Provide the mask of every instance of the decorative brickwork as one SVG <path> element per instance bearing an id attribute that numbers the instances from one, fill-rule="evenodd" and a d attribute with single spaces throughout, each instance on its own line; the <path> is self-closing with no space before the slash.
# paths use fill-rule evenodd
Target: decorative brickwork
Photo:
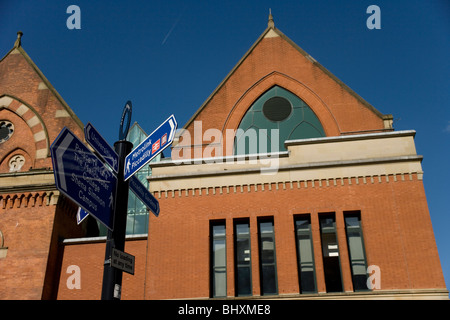
<path id="1" fill-rule="evenodd" d="M 60 267 L 59 262 L 60 257 L 59 238 L 71 235 L 81 236 L 86 225 L 77 226 L 75 216 L 77 208 L 60 197 L 54 183 L 50 153 L 50 145 L 65 125 L 78 135 L 83 138 L 83 125 L 33 62 L 21 46 L 21 32 L 19 36 L 14 46 L 0 61 L 0 120 L 10 121 L 14 126 L 14 131 L 8 140 L 0 143 L 0 225 L 5 245 L 8 249 L 6 256 L 0 260 L 0 299 L 38 299 L 56 297 L 54 278 L 58 276 Z"/>

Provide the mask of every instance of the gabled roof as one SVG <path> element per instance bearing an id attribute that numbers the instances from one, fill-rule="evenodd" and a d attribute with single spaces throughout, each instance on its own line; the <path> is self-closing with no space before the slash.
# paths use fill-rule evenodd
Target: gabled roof
<path id="1" fill-rule="evenodd" d="M 54 95 L 77 125 L 82 129 L 84 128 L 84 124 L 82 122 L 78 117 L 68 105 L 46 77 L 29 56 L 26 52 L 21 45 L 21 38 L 23 34 L 20 30 L 17 34 L 18 36 L 15 42 L 14 46 L 4 57 L 0 59 L 0 63 L 9 55 L 12 53 L 20 53 L 25 59 L 44 83 L 46 86 Z"/>
<path id="2" fill-rule="evenodd" d="M 247 58 L 263 39 L 267 37 L 280 37 L 287 42 L 306 58 L 309 60 L 338 84 L 346 91 L 353 96 L 365 106 L 382 119 L 392 119 L 392 115 L 384 115 L 344 83 L 328 70 L 319 63 L 310 55 L 279 30 L 275 27 L 273 18 L 270 12 L 269 17 L 268 26 L 255 42 L 223 80 L 188 121 L 184 126 L 185 130 L 190 125 L 216 94 Z"/>

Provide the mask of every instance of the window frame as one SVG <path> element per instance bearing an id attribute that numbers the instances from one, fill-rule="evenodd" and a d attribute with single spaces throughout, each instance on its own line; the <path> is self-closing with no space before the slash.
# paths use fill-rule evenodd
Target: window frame
<path id="1" fill-rule="evenodd" d="M 235 290 L 235 296 L 253 296 L 252 273 L 251 245 L 250 219 L 246 218 L 238 218 L 233 220 L 233 231 L 234 253 L 234 266 L 235 274 L 234 272 Z M 249 288 L 249 292 L 240 293 L 239 291 L 240 287 L 239 282 L 239 274 L 243 275 L 239 271 L 243 270 L 243 268 L 248 268 L 248 275 L 249 277 L 248 282 Z M 249 257 L 248 263 L 244 263 L 238 260 L 238 252 L 239 248 L 238 243 L 239 240 L 248 240 L 248 249 L 245 249 L 243 254 L 249 254 L 248 259 Z M 247 225 L 248 233 L 244 234 L 238 234 L 237 230 L 239 225 Z M 248 250 L 248 253 L 244 252 L 247 251 Z"/>
<path id="2" fill-rule="evenodd" d="M 226 220 L 211 220 L 210 223 L 210 285 L 210 297 L 215 298 L 222 298 L 227 296 L 227 255 L 226 232 Z M 215 247 L 215 241 L 223 241 L 224 245 L 224 265 L 218 266 L 215 265 L 216 256 Z M 224 295 L 218 295 L 215 281 L 217 272 L 225 273 L 225 291 Z M 223 227 L 224 233 L 220 235 L 215 236 L 214 229 L 216 227 Z"/>
<path id="3" fill-rule="evenodd" d="M 277 266 L 276 249 L 275 234 L 274 217 L 260 217 L 257 219 L 258 227 L 258 250 L 259 254 L 260 286 L 260 295 L 278 295 L 278 283 Z M 263 262 L 263 240 L 262 223 L 271 223 L 271 228 L 270 237 L 272 241 L 273 247 L 273 262 Z M 264 277 L 264 267 L 273 267 L 274 276 L 275 292 L 265 292 L 264 289 L 265 280 Z"/>
<path id="4" fill-rule="evenodd" d="M 354 292 L 372 291 L 367 286 L 366 282 L 364 287 L 363 289 L 359 288 L 355 288 L 355 278 L 352 259 L 352 250 L 350 246 L 349 232 L 349 228 L 347 225 L 347 218 L 358 218 L 358 227 L 352 227 L 351 228 L 354 233 L 356 228 L 357 228 L 359 233 L 364 264 L 365 276 L 367 282 L 367 275 L 368 277 L 367 270 L 368 265 L 367 262 L 367 258 L 364 240 L 364 233 L 362 229 L 362 225 L 361 220 L 362 219 L 360 211 L 344 211 L 344 220 L 347 245 L 350 269 L 352 277 L 352 283 Z"/>
<path id="5" fill-rule="evenodd" d="M 294 216 L 294 232 L 296 249 L 298 274 L 299 290 L 300 294 L 306 294 L 317 293 L 317 284 L 316 267 L 314 253 L 314 248 L 312 231 L 311 218 L 310 214 L 298 214 Z M 304 235 L 308 236 L 310 244 L 312 269 L 313 273 L 314 290 L 312 291 L 306 290 L 306 291 L 302 289 L 302 276 L 301 255 L 299 243 L 299 231 L 297 227 L 297 221 L 307 221 L 308 225 L 308 231 L 301 231 Z"/>
<path id="6" fill-rule="evenodd" d="M 324 213 L 319 213 L 319 223 L 321 239 L 321 252 L 323 264 L 325 285 L 327 293 L 331 292 L 335 293 L 336 292 L 344 292 L 344 285 L 342 276 L 341 255 L 340 248 L 337 231 L 336 220 L 336 214 L 333 212 L 328 212 Z M 330 290 L 329 286 L 333 283 L 328 282 L 329 285 L 327 285 L 327 275 L 326 271 L 327 267 L 325 265 L 329 263 L 329 261 L 336 255 L 329 255 L 325 256 L 324 235 L 334 233 L 335 241 L 337 248 L 337 256 L 338 262 L 335 267 L 339 267 L 339 272 L 340 290 Z M 329 218 L 333 218 L 333 223 L 332 227 L 323 227 L 322 220 Z M 331 249 L 328 246 L 327 250 Z"/>

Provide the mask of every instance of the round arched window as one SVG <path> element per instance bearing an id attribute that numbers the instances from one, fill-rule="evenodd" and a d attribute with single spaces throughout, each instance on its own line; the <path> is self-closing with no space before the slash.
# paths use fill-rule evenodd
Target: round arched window
<path id="1" fill-rule="evenodd" d="M 301 99 L 290 91 L 278 86 L 274 86 L 260 96 L 250 107 L 242 118 L 235 136 L 234 149 L 234 154 L 248 154 L 267 153 L 283 151 L 287 150 L 284 144 L 286 140 L 306 139 L 320 137 L 324 137 L 325 133 L 321 123 L 311 108 Z"/>
<path id="2" fill-rule="evenodd" d="M 11 122 L 4 120 L 0 120 L 0 143 L 2 143 L 6 141 L 11 137 L 14 132 L 14 126 Z"/>
<path id="3" fill-rule="evenodd" d="M 277 122 L 283 121 L 289 117 L 292 111 L 292 106 L 290 102 L 286 99 L 282 97 L 277 96 L 269 99 L 264 103 L 262 110 L 265 117 L 269 120 Z"/>

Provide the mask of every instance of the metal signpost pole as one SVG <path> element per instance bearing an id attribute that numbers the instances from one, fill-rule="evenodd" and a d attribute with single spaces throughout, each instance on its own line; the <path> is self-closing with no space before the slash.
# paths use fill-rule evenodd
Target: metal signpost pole
<path id="1" fill-rule="evenodd" d="M 124 252 L 128 201 L 129 183 L 123 179 L 125 158 L 132 149 L 133 145 L 132 143 L 125 140 L 121 141 L 117 141 L 114 145 L 115 149 L 119 157 L 118 181 L 114 209 L 114 230 L 112 231 L 108 230 L 105 254 L 105 262 L 103 280 L 102 299 L 105 300 L 120 299 L 121 293 L 122 279 L 123 271 L 111 266 L 111 260 L 112 248 L 122 251 Z"/>
<path id="2" fill-rule="evenodd" d="M 113 230 L 108 230 L 106 244 L 102 293 L 102 300 L 107 300 L 120 299 L 121 295 L 122 279 L 123 271 L 112 266 L 111 264 L 113 248 L 124 252 L 128 202 L 129 182 L 124 180 L 124 176 L 125 158 L 131 151 L 134 145 L 130 142 L 125 140 L 128 133 L 131 117 L 131 103 L 129 100 L 124 108 L 121 120 L 119 134 L 119 140 L 114 144 L 114 148 L 119 160 L 119 165 L 117 177 L 117 184 L 113 215 Z"/>
<path id="3" fill-rule="evenodd" d="M 155 130 L 134 149 L 132 143 L 126 141 L 131 119 L 131 104 L 129 100 L 124 107 L 120 124 L 119 139 L 114 145 L 116 155 L 108 148 L 107 143 L 90 124 L 85 129 L 88 142 L 113 167 L 118 161 L 117 184 L 112 213 L 112 227 L 109 228 L 107 236 L 105 255 L 102 294 L 102 300 L 120 299 L 123 270 L 134 275 L 134 256 L 124 252 L 129 188 L 145 205 L 151 211 L 158 217 L 160 210 L 159 203 L 148 190 L 134 175 L 139 170 L 165 149 L 173 142 L 177 126 L 176 118 L 172 115 Z"/>

